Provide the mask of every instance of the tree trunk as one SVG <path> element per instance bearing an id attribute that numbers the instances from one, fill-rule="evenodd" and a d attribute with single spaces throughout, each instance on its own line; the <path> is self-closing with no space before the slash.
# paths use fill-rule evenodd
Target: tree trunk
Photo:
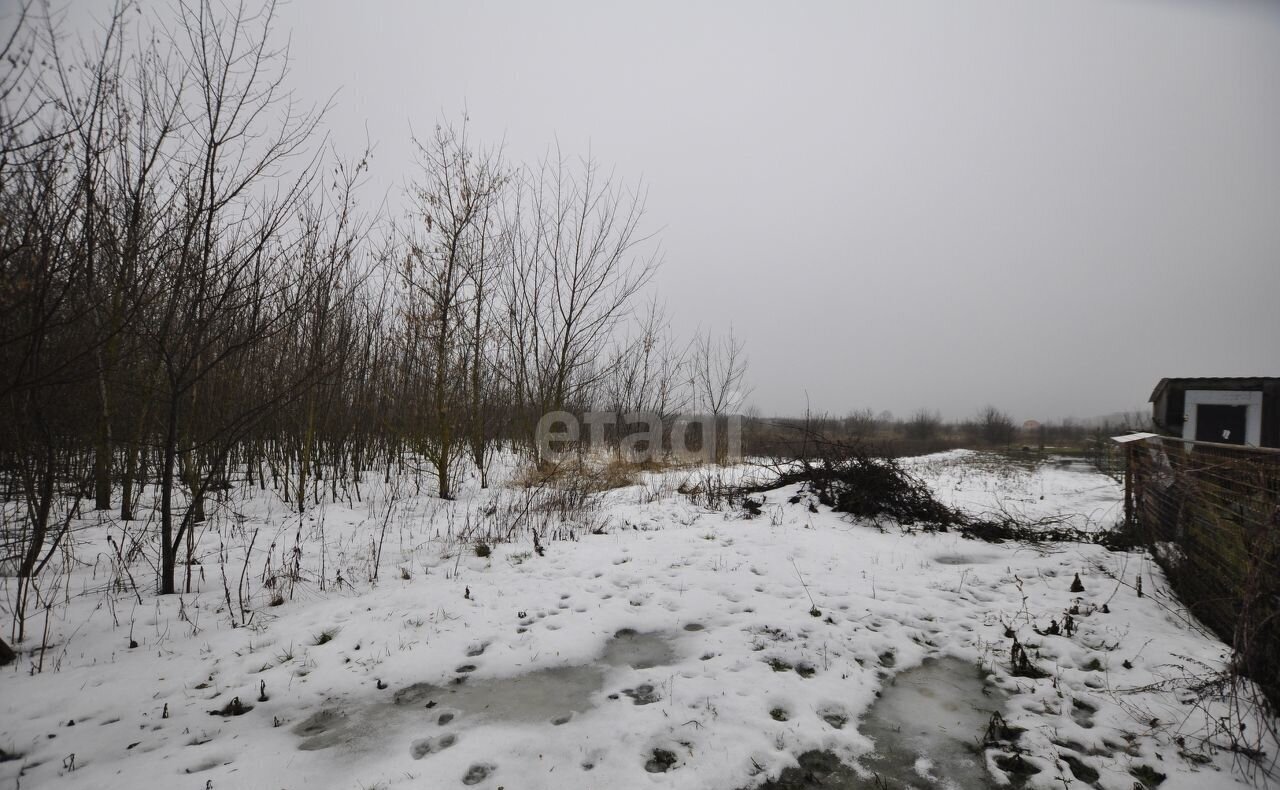
<path id="1" fill-rule="evenodd" d="M 125 449 L 126 460 L 122 474 L 122 495 L 120 513 L 120 520 L 125 521 L 133 520 L 133 483 L 136 467 L 138 451 L 136 447 L 131 446 Z"/>
<path id="2" fill-rule="evenodd" d="M 95 504 L 95 509 L 106 510 L 111 509 L 111 483 L 110 478 L 111 456 L 111 443 L 109 417 L 107 410 L 105 382 L 100 383 L 102 401 L 98 419 L 94 458 Z"/>
<path id="3" fill-rule="evenodd" d="M 297 509 L 299 514 L 304 513 L 306 504 L 306 486 L 309 472 L 315 429 L 315 400 L 313 396 L 308 397 L 306 424 L 304 431 L 299 461 L 300 465 L 297 492 Z"/>
<path id="4" fill-rule="evenodd" d="M 178 397 L 174 397 L 169 405 L 169 412 L 161 476 L 161 563 L 160 594 L 172 594 L 176 593 L 175 582 L 175 564 L 177 549 L 173 539 L 173 516 L 172 495 L 174 486 L 177 445 Z"/>

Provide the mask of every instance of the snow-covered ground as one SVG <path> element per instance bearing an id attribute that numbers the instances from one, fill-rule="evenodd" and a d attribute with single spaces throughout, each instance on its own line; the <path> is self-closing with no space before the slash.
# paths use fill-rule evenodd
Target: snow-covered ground
<path id="1" fill-rule="evenodd" d="M 928 480 L 938 500 L 979 515 L 1008 514 L 1027 521 L 1064 516 L 1063 526 L 1086 531 L 1110 528 L 1123 518 L 1123 486 L 1107 476 L 1098 473 L 1083 459 L 1051 456 L 1043 463 L 1011 462 L 1002 456 L 965 450 L 956 450 L 904 460 L 904 467 Z"/>
<path id="2" fill-rule="evenodd" d="M 1148 556 L 1075 543 L 1043 548 L 974 542 L 951 534 L 905 534 L 850 522 L 783 489 L 766 494 L 760 516 L 703 508 L 675 490 L 687 473 L 675 471 L 617 491 L 558 531 L 567 538 L 495 544 L 484 558 L 457 534 L 518 510 L 519 494 L 502 488 L 448 503 L 367 483 L 363 500 L 315 507 L 299 517 L 269 491 L 236 488 L 203 535 L 193 594 L 156 597 L 152 567 L 120 525 L 95 514 L 79 528 L 48 622 L 48 650 L 28 638 L 18 663 L 0 673 L 0 750 L 0 787 L 161 788 L 745 788 L 773 779 L 805 753 L 820 749 L 858 767 L 878 768 L 876 755 L 902 752 L 890 734 L 921 726 L 937 732 L 908 770 L 920 787 L 947 786 L 940 778 L 966 776 L 957 759 L 986 765 L 993 786 L 1133 788 L 1137 780 L 1167 788 L 1235 787 L 1266 780 L 1225 747 L 1217 722 L 1227 708 L 1187 692 L 1188 681 L 1222 668 L 1228 649 L 1186 620 Z M 949 502 L 978 509 L 1001 504 L 1027 514 L 1075 513 L 1096 525 L 1115 520 L 1122 491 L 1102 475 L 1050 465 L 1014 474 L 956 452 L 907 462 Z M 1015 636 L 1043 677 L 1014 676 L 1010 658 Z M 1008 727 L 982 752 L 983 726 L 995 711 Z M 111 534 L 142 590 L 135 594 L 106 535 Z M 896 694 L 895 678 L 913 693 L 873 708 L 879 694 Z M 936 675 L 970 669 L 952 688 Z M 834 786 L 862 786 L 855 769 Z M 29 631 L 47 627 L 41 613 Z M 1077 573 L 1085 591 L 1070 591 Z"/>

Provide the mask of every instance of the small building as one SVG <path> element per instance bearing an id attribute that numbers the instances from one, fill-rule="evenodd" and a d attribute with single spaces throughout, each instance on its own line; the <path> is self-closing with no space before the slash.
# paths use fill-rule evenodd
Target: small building
<path id="1" fill-rule="evenodd" d="M 1162 432 L 1190 440 L 1267 447 L 1280 447 L 1280 377 L 1229 377 L 1215 378 L 1201 377 L 1197 378 L 1164 378 L 1157 384 L 1150 397 L 1153 408 L 1153 422 Z"/>

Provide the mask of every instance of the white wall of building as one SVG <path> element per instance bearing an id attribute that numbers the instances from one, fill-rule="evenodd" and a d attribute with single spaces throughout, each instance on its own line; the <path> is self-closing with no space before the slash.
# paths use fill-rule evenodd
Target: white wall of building
<path id="1" fill-rule="evenodd" d="M 1182 435 L 1183 439 L 1194 440 L 1196 436 L 1198 405 L 1219 405 L 1246 406 L 1246 427 L 1245 444 L 1259 447 L 1261 438 L 1263 392 L 1257 391 L 1186 390 L 1185 395 L 1185 418 Z"/>

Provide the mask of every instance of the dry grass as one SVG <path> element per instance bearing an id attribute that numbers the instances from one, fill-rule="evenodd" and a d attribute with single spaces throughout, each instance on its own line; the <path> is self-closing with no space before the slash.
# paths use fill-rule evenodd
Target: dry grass
<path id="1" fill-rule="evenodd" d="M 602 454 L 582 454 L 564 462 L 557 463 L 542 461 L 524 466 L 514 476 L 513 481 L 517 486 L 528 488 L 548 487 L 577 490 L 592 494 L 640 485 L 646 473 L 658 473 L 678 468 L 680 464 L 670 460 L 648 458 L 632 461 L 614 453 Z"/>

